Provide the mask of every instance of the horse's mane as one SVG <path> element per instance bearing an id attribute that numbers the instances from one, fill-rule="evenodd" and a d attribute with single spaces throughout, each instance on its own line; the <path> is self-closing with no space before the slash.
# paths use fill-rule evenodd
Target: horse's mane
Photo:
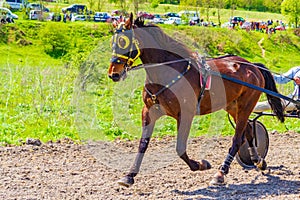
<path id="1" fill-rule="evenodd" d="M 160 46 L 160 48 L 176 56 L 177 57 L 183 58 L 187 58 L 191 56 L 193 54 L 192 53 L 188 48 L 188 47 L 181 42 L 176 40 L 165 33 L 164 32 L 161 28 L 157 26 L 152 24 L 148 24 L 144 25 L 145 24 L 139 24 L 138 28 L 144 28 L 145 31 L 151 35 Z"/>

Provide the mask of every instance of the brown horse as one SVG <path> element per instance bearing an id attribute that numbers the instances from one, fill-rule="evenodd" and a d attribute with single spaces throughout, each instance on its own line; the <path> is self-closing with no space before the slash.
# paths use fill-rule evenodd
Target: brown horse
<path id="1" fill-rule="evenodd" d="M 125 79 L 128 70 L 134 69 L 133 64 L 138 57 L 144 64 L 136 68 L 144 68 L 146 72 L 146 78 L 143 93 L 144 106 L 142 110 L 142 135 L 135 161 L 128 174 L 117 182 L 128 187 L 134 183 L 134 178 L 138 172 L 151 137 L 156 120 L 165 115 L 175 118 L 177 122 L 177 139 L 176 150 L 181 159 L 189 166 L 192 171 L 211 169 L 210 163 L 205 160 L 198 162 L 189 158 L 186 152 L 188 136 L 194 116 L 208 114 L 224 108 L 233 118 L 236 124 L 235 133 L 227 156 L 212 180 L 211 184 L 224 184 L 224 177 L 229 171 L 230 164 L 242 144 L 247 140 L 250 146 L 249 151 L 253 162 L 261 169 L 266 169 L 266 162 L 259 156 L 253 143 L 254 138 L 252 128 L 247 121 L 262 92 L 224 79 L 220 75 L 224 74 L 238 80 L 277 92 L 271 73 L 263 70 L 263 64 L 259 67 L 238 56 L 225 56 L 205 61 L 200 59 L 198 55 L 189 50 L 186 46 L 167 35 L 158 27 L 153 25 L 144 25 L 142 18 L 138 18 L 133 22 L 132 13 L 129 19 L 117 26 L 112 41 L 113 54 L 108 72 L 109 77 L 115 82 Z M 273 110 L 279 119 L 283 122 L 283 109 L 280 99 L 267 95 Z M 204 90 L 200 82 L 207 82 L 206 74 L 211 74 L 211 88 Z"/>

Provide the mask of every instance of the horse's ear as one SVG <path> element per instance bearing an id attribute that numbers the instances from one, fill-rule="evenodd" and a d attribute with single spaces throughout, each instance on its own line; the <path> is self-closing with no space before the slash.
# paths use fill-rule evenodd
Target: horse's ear
<path id="1" fill-rule="evenodd" d="M 126 29 L 131 29 L 133 25 L 133 14 L 131 11 L 130 16 L 126 21 L 125 24 Z"/>
<path id="2" fill-rule="evenodd" d="M 117 28 L 118 24 L 119 24 L 117 20 L 114 20 L 113 19 L 112 24 L 114 28 Z"/>
<path id="3" fill-rule="evenodd" d="M 134 23 L 137 27 L 143 27 L 144 25 L 144 18 L 142 17 L 137 17 L 137 18 Z"/>

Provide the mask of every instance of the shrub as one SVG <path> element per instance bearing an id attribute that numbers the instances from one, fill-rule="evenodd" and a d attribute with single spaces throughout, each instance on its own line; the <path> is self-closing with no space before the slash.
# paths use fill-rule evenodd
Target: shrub
<path id="1" fill-rule="evenodd" d="M 48 23 L 45 27 L 41 29 L 40 33 L 41 41 L 44 47 L 46 53 L 53 57 L 58 58 L 63 56 L 67 54 L 68 50 L 70 47 L 70 40 L 66 26 L 62 26 L 59 24 L 52 23 Z"/>

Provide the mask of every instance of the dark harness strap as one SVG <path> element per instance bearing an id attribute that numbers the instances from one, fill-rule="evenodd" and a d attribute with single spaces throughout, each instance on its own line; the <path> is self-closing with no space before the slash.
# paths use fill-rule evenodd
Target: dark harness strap
<path id="1" fill-rule="evenodd" d="M 198 58 L 196 62 L 198 67 L 200 80 L 202 77 L 203 82 L 202 87 L 200 83 L 200 92 L 198 97 L 197 112 L 198 113 L 200 114 L 200 104 L 205 91 L 208 78 L 211 74 L 210 73 L 210 67 L 206 62 L 206 61 L 205 57 L 200 57 L 199 53 L 198 55 L 197 53 Z"/>
<path id="2" fill-rule="evenodd" d="M 150 95 L 153 103 L 156 104 L 157 102 L 156 103 L 157 99 L 157 96 L 167 89 L 169 88 L 182 78 L 191 68 L 191 63 L 192 62 L 188 61 L 188 65 L 185 70 L 186 71 L 184 71 L 177 76 L 174 79 L 170 81 L 170 83 L 166 85 L 154 94 L 149 91 L 146 86 L 144 87 L 146 92 Z"/>
<path id="3" fill-rule="evenodd" d="M 255 85 L 233 78 L 226 75 L 211 71 L 211 74 L 217 76 L 221 77 L 222 78 L 238 84 L 254 89 L 265 93 L 270 95 L 274 97 L 280 98 L 291 102 L 299 106 L 300 106 L 300 101 L 298 101 L 283 95 L 279 93 L 274 92 L 270 90 L 265 89 Z"/>

